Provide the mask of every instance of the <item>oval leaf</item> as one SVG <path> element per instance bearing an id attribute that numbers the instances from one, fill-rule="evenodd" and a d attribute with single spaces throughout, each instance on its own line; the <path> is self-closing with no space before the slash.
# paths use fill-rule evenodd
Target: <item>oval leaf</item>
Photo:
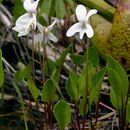
<path id="1" fill-rule="evenodd" d="M 40 95 L 40 91 L 35 85 L 32 79 L 29 79 L 27 82 L 27 84 L 32 95 L 35 101 L 36 101 L 39 95 Z"/>
<path id="2" fill-rule="evenodd" d="M 43 102 L 47 102 L 48 104 L 53 103 L 54 98 L 55 96 L 56 88 L 53 83 L 51 79 L 48 79 L 45 83 L 42 93 L 41 99 Z"/>
<path id="3" fill-rule="evenodd" d="M 125 99 L 126 93 L 127 95 L 129 80 L 128 82 L 128 77 L 125 71 L 121 65 L 111 56 L 107 55 L 107 65 L 108 69 L 111 68 L 116 72 L 116 76 L 117 74 L 119 79 L 120 77 L 120 81 L 118 80 L 120 82 L 122 82 L 122 86 L 120 86 L 121 88 L 120 87 L 123 96 Z M 120 84 L 119 82 L 118 84 Z"/>
<path id="4" fill-rule="evenodd" d="M 71 54 L 70 57 L 76 65 L 84 64 L 86 61 L 86 57 L 78 54 Z"/>
<path id="5" fill-rule="evenodd" d="M 78 101 L 79 97 L 78 88 L 78 82 L 79 78 L 76 74 L 76 73 L 70 71 L 69 74 L 70 75 L 69 78 L 66 83 L 66 89 L 67 93 L 73 100 Z"/>
<path id="6" fill-rule="evenodd" d="M 62 19 L 64 18 L 65 14 L 65 8 L 64 1 L 62 0 L 56 0 L 56 9 L 55 7 L 56 13 L 56 17 L 61 20 Z"/>
<path id="7" fill-rule="evenodd" d="M 79 111 L 83 118 L 84 108 L 84 100 L 82 99 L 79 104 Z M 86 111 L 85 115 L 87 115 L 88 111 L 88 106 L 87 104 Z"/>
<path id="8" fill-rule="evenodd" d="M 44 0 L 41 6 L 40 10 L 40 14 L 38 15 L 42 15 L 43 12 L 47 14 L 49 16 L 50 11 L 51 7 L 52 0 Z"/>
<path id="9" fill-rule="evenodd" d="M 54 114 L 54 115 L 58 123 L 60 130 L 63 130 L 69 123 L 71 119 L 71 114 L 70 107 L 67 102 L 66 102 L 63 100 L 59 101 L 54 107 L 54 112 L 53 110 Z"/>

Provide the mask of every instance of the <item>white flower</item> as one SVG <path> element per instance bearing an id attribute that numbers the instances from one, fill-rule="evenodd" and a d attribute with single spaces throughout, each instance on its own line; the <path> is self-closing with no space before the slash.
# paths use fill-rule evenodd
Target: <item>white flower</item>
<path id="1" fill-rule="evenodd" d="M 24 6 L 23 4 L 25 10 L 28 12 L 35 14 L 36 14 L 36 12 L 39 0 L 36 1 L 32 3 L 31 1 L 33 0 L 25 0 L 24 2 Z"/>
<path id="2" fill-rule="evenodd" d="M 57 42 L 57 38 L 51 33 L 51 29 L 52 31 L 54 24 L 55 26 L 56 21 L 54 21 L 51 25 L 47 27 L 43 27 L 41 24 L 37 23 L 37 26 L 40 32 L 40 33 L 34 36 L 34 42 L 37 43 L 41 43 L 42 41 L 46 43 L 48 39 L 49 40 L 50 40 L 54 42 Z M 45 37 L 45 41 L 43 41 L 43 36 Z M 44 35 L 45 35 L 46 36 L 44 36 Z"/>
<path id="3" fill-rule="evenodd" d="M 66 34 L 69 38 L 70 37 L 74 35 L 75 33 L 79 32 L 80 38 L 81 39 L 82 39 L 84 34 L 85 32 L 90 39 L 94 34 L 93 30 L 91 26 L 88 22 L 89 19 L 92 15 L 97 13 L 97 10 L 95 9 L 93 9 L 88 12 L 88 15 L 87 12 L 86 8 L 82 5 L 78 5 L 76 8 L 76 14 L 77 20 L 80 22 L 76 23 L 70 27 Z"/>
<path id="4" fill-rule="evenodd" d="M 18 32 L 18 37 L 23 36 L 28 34 L 32 28 L 32 26 L 34 30 L 36 27 L 36 16 L 37 8 L 39 0 L 36 1 L 32 3 L 31 0 L 25 0 L 23 5 L 25 10 L 28 12 L 18 18 L 16 22 L 15 27 L 11 28 L 14 30 Z"/>

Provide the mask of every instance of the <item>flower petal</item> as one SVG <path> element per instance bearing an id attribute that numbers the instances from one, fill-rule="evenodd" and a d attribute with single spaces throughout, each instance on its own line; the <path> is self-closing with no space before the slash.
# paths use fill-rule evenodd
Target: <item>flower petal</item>
<path id="1" fill-rule="evenodd" d="M 57 42 L 58 41 L 56 37 L 51 33 L 48 34 L 48 39 L 54 42 Z"/>
<path id="2" fill-rule="evenodd" d="M 95 9 L 91 9 L 93 10 L 90 10 L 85 18 L 85 19 L 88 23 L 88 19 L 93 15 L 97 13 L 97 10 Z"/>
<path id="3" fill-rule="evenodd" d="M 54 25 L 55 25 L 56 21 L 55 21 L 49 26 L 48 27 L 49 31 L 51 31 L 52 30 Z"/>
<path id="4" fill-rule="evenodd" d="M 85 31 L 88 37 L 89 38 L 93 37 L 94 33 L 93 29 L 92 29 L 91 25 L 87 24 L 86 27 L 87 27 Z"/>
<path id="5" fill-rule="evenodd" d="M 34 36 L 34 43 L 36 44 L 37 43 L 41 43 L 43 40 L 43 34 L 41 33 L 37 34 Z"/>
<path id="6" fill-rule="evenodd" d="M 32 13 L 36 13 L 36 9 L 38 5 L 39 0 L 36 1 L 32 3 L 31 0 L 25 0 L 24 2 L 24 6 L 23 4 L 25 10 L 28 12 Z"/>
<path id="7" fill-rule="evenodd" d="M 25 26 L 16 26 L 12 28 L 14 30 L 19 33 L 18 36 L 18 37 L 27 35 L 29 33 L 30 29 L 29 27 Z"/>
<path id="8" fill-rule="evenodd" d="M 82 26 L 80 22 L 79 22 L 75 24 L 70 27 L 66 34 L 67 37 L 70 37 L 74 35 L 75 33 L 80 31 L 81 27 Z"/>
<path id="9" fill-rule="evenodd" d="M 17 32 L 21 32 L 22 31 L 22 27 L 16 26 L 12 28 L 13 30 Z"/>
<path id="10" fill-rule="evenodd" d="M 38 10 L 37 9 L 38 4 L 39 0 L 38 0 L 34 2 L 31 7 L 33 10 L 34 11 Z"/>
<path id="11" fill-rule="evenodd" d="M 24 36 L 28 34 L 30 32 L 28 31 L 22 31 L 24 32 L 19 32 L 18 37 Z"/>
<path id="12" fill-rule="evenodd" d="M 40 32 L 43 33 L 43 26 L 39 23 L 37 21 L 37 26 Z"/>
<path id="13" fill-rule="evenodd" d="M 16 26 L 27 26 L 33 23 L 35 24 L 35 20 L 33 15 L 30 13 L 25 13 L 25 14 L 19 17 L 16 22 Z"/>
<path id="14" fill-rule="evenodd" d="M 87 12 L 86 8 L 82 5 L 78 5 L 76 8 L 76 16 L 78 20 L 79 21 L 83 21 L 85 18 L 87 14 Z"/>
<path id="15" fill-rule="evenodd" d="M 85 32 L 85 30 L 80 30 L 79 35 L 80 35 L 80 39 L 83 39 L 83 36 Z"/>
<path id="16" fill-rule="evenodd" d="M 31 0 L 25 0 L 23 5 L 24 9 L 28 12 L 30 9 L 32 2 L 31 4 Z"/>

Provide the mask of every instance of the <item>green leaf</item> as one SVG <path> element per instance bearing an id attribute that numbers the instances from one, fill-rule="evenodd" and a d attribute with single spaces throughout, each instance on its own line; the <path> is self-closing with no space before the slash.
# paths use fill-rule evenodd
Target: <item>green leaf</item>
<path id="1" fill-rule="evenodd" d="M 116 107 L 114 108 L 118 108 L 118 111 L 123 111 L 122 108 L 122 104 L 124 108 L 124 105 L 126 96 L 123 96 L 122 89 L 123 85 L 122 87 L 122 82 L 120 78 L 120 77 L 116 71 L 111 68 L 109 68 L 108 71 L 108 79 L 110 83 L 110 85 L 111 85 L 116 97 L 116 105 L 115 103 Z M 121 116 L 120 118 L 122 118 Z"/>
<path id="2" fill-rule="evenodd" d="M 4 82 L 4 74 L 2 62 L 2 51 L 0 49 L 0 86 L 1 88 Z"/>
<path id="3" fill-rule="evenodd" d="M 111 56 L 107 55 L 107 67 L 108 69 L 111 68 L 117 73 L 115 74 L 119 76 L 118 79 L 119 77 L 121 81 L 118 82 L 122 82 L 121 85 L 122 83 L 121 90 L 122 94 L 124 99 L 126 95 L 127 94 L 129 81 L 128 82 L 128 77 L 125 71 L 121 65 L 113 58 Z M 116 88 L 119 89 L 118 85 Z"/>
<path id="4" fill-rule="evenodd" d="M 56 0 L 56 8 L 55 6 L 56 13 L 56 17 L 61 20 L 62 19 L 64 18 L 66 10 L 65 9 L 64 1 L 62 0 Z"/>
<path id="5" fill-rule="evenodd" d="M 23 72 L 22 70 L 18 70 L 20 71 L 16 71 L 15 74 L 15 79 L 21 84 L 22 84 L 24 79 Z"/>
<path id="6" fill-rule="evenodd" d="M 56 89 L 55 85 L 54 85 L 52 80 L 50 79 L 48 79 L 45 83 L 42 93 L 41 99 L 43 102 L 47 102 L 49 104 L 53 103 L 56 91 Z"/>
<path id="7" fill-rule="evenodd" d="M 43 12 L 47 14 L 49 16 L 50 11 L 51 7 L 52 0 L 44 0 L 40 8 L 40 14 L 38 15 L 42 15 Z"/>
<path id="8" fill-rule="evenodd" d="M 65 89 L 66 87 L 66 91 L 70 98 L 74 100 L 75 98 L 75 94 L 74 96 L 73 90 L 71 85 L 71 81 L 69 77 L 66 82 Z"/>
<path id="9" fill-rule="evenodd" d="M 21 70 L 16 71 L 15 74 L 15 78 L 18 82 L 22 84 L 24 79 L 28 79 L 27 80 L 30 78 L 31 74 L 32 63 L 30 62 L 26 67 L 23 63 L 19 62 L 21 63 L 18 63 L 18 68 Z"/>
<path id="10" fill-rule="evenodd" d="M 120 77 L 116 71 L 111 68 L 109 68 L 108 71 L 108 79 L 112 87 L 112 88 L 114 91 L 117 97 L 120 97 L 122 92 L 122 82 L 120 78 Z"/>
<path id="11" fill-rule="evenodd" d="M 51 8 L 50 12 L 50 16 L 54 16 L 55 18 L 55 10 L 56 0 L 52 0 Z"/>
<path id="12" fill-rule="evenodd" d="M 31 76 L 32 63 L 30 62 L 23 70 L 23 75 L 26 80 L 28 80 Z"/>
<path id="13" fill-rule="evenodd" d="M 66 0 L 69 4 L 72 9 L 74 9 L 74 4 L 73 0 Z"/>
<path id="14" fill-rule="evenodd" d="M 52 61 L 49 60 L 48 61 L 45 61 L 44 70 L 45 70 L 45 75 L 48 76 L 52 74 L 56 66 L 55 65 Z M 48 70 L 49 69 L 49 70 Z M 48 71 L 49 71 L 49 72 Z M 50 73 L 50 74 L 49 73 Z"/>
<path id="15" fill-rule="evenodd" d="M 78 81 L 78 85 L 79 87 L 78 88 L 78 92 L 84 97 L 85 96 L 86 86 L 86 64 L 84 64 L 84 65 L 81 76 L 80 77 Z M 91 79 L 93 72 L 93 67 L 91 63 L 92 62 L 88 62 L 88 94 L 90 92 L 91 88 L 92 84 L 91 86 L 91 80 L 93 79 Z"/>
<path id="16" fill-rule="evenodd" d="M 86 61 L 86 57 L 78 54 L 71 54 L 70 57 L 75 64 L 77 65 L 84 64 Z"/>
<path id="17" fill-rule="evenodd" d="M 62 67 L 68 52 L 69 52 L 69 50 L 71 46 L 71 44 L 69 47 L 65 49 L 58 60 L 57 59 L 55 63 L 58 67 Z"/>
<path id="18" fill-rule="evenodd" d="M 23 2 L 20 1 L 22 0 L 17 0 L 14 6 L 13 11 L 14 21 L 16 21 L 18 17 L 22 15 L 26 12 L 23 7 Z"/>
<path id="19" fill-rule="evenodd" d="M 57 69 L 56 68 L 54 72 L 53 72 L 51 77 L 58 83 L 60 80 L 60 71 L 61 73 L 60 68 Z"/>
<path id="20" fill-rule="evenodd" d="M 117 110 L 118 110 L 117 101 L 117 99 L 114 91 L 111 86 L 110 91 L 110 100 L 112 104 L 116 109 Z"/>
<path id="21" fill-rule="evenodd" d="M 63 130 L 70 122 L 71 118 L 71 114 L 70 107 L 67 102 L 66 102 L 62 100 L 60 100 L 54 107 L 54 111 L 53 112 L 56 119 L 58 123 L 60 130 Z"/>
<path id="22" fill-rule="evenodd" d="M 88 51 L 88 58 L 91 63 L 92 63 L 93 67 L 97 67 L 99 64 L 99 56 L 96 50 L 92 47 L 90 47 Z M 73 61 L 75 64 L 79 65 L 80 64 L 84 64 L 86 61 L 86 53 L 84 53 L 84 55 L 75 54 L 71 54 L 70 57 Z"/>
<path id="23" fill-rule="evenodd" d="M 0 0 L 0 5 L 3 1 L 4 0 Z"/>
<path id="24" fill-rule="evenodd" d="M 41 25 L 48 26 L 48 25 L 47 21 L 42 17 L 44 16 L 40 16 L 39 18 L 39 22 Z"/>
<path id="25" fill-rule="evenodd" d="M 27 84 L 32 95 L 35 101 L 36 101 L 39 95 L 40 95 L 40 91 L 35 85 L 32 79 L 28 79 Z"/>
<path id="26" fill-rule="evenodd" d="M 90 47 L 88 51 L 88 55 L 89 59 L 94 67 L 97 67 L 99 64 L 99 56 L 96 50 L 92 47 Z"/>
<path id="27" fill-rule="evenodd" d="M 79 111 L 83 118 L 84 108 L 84 100 L 82 99 L 79 104 Z M 85 115 L 87 115 L 88 111 L 88 106 L 87 104 L 86 111 Z"/>
<path id="28" fill-rule="evenodd" d="M 100 94 L 100 92 L 102 84 L 106 70 L 106 68 L 104 68 L 94 74 L 92 77 L 92 89 L 90 93 L 89 102 L 89 106 L 90 108 L 93 102 L 95 103 L 98 101 Z"/>
<path id="29" fill-rule="evenodd" d="M 24 122 L 26 130 L 28 130 L 27 122 L 26 117 L 25 110 L 24 109 L 24 105 L 23 101 L 22 96 L 18 87 L 14 82 L 13 80 L 12 82 L 15 88 L 16 92 L 17 92 L 20 99 L 21 104 L 24 118 Z"/>
<path id="30" fill-rule="evenodd" d="M 79 97 L 78 88 L 78 80 L 79 78 L 76 74 L 76 73 L 70 71 L 69 74 L 69 78 L 66 83 L 66 89 L 67 93 L 73 100 L 78 101 Z"/>
<path id="31" fill-rule="evenodd" d="M 61 97 L 64 98 L 61 92 L 60 88 L 58 84 L 53 77 L 51 77 L 52 81 L 56 88 Z"/>

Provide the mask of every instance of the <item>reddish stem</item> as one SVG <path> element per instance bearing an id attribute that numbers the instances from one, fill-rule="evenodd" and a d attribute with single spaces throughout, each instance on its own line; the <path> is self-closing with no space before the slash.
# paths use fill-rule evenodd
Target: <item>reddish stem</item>
<path id="1" fill-rule="evenodd" d="M 83 119 L 83 130 L 84 130 L 85 124 L 85 116 L 87 104 L 88 100 L 87 101 L 88 91 L 88 52 L 89 42 L 89 38 L 87 38 L 87 42 L 86 53 L 86 85 L 85 98 L 84 106 Z"/>

